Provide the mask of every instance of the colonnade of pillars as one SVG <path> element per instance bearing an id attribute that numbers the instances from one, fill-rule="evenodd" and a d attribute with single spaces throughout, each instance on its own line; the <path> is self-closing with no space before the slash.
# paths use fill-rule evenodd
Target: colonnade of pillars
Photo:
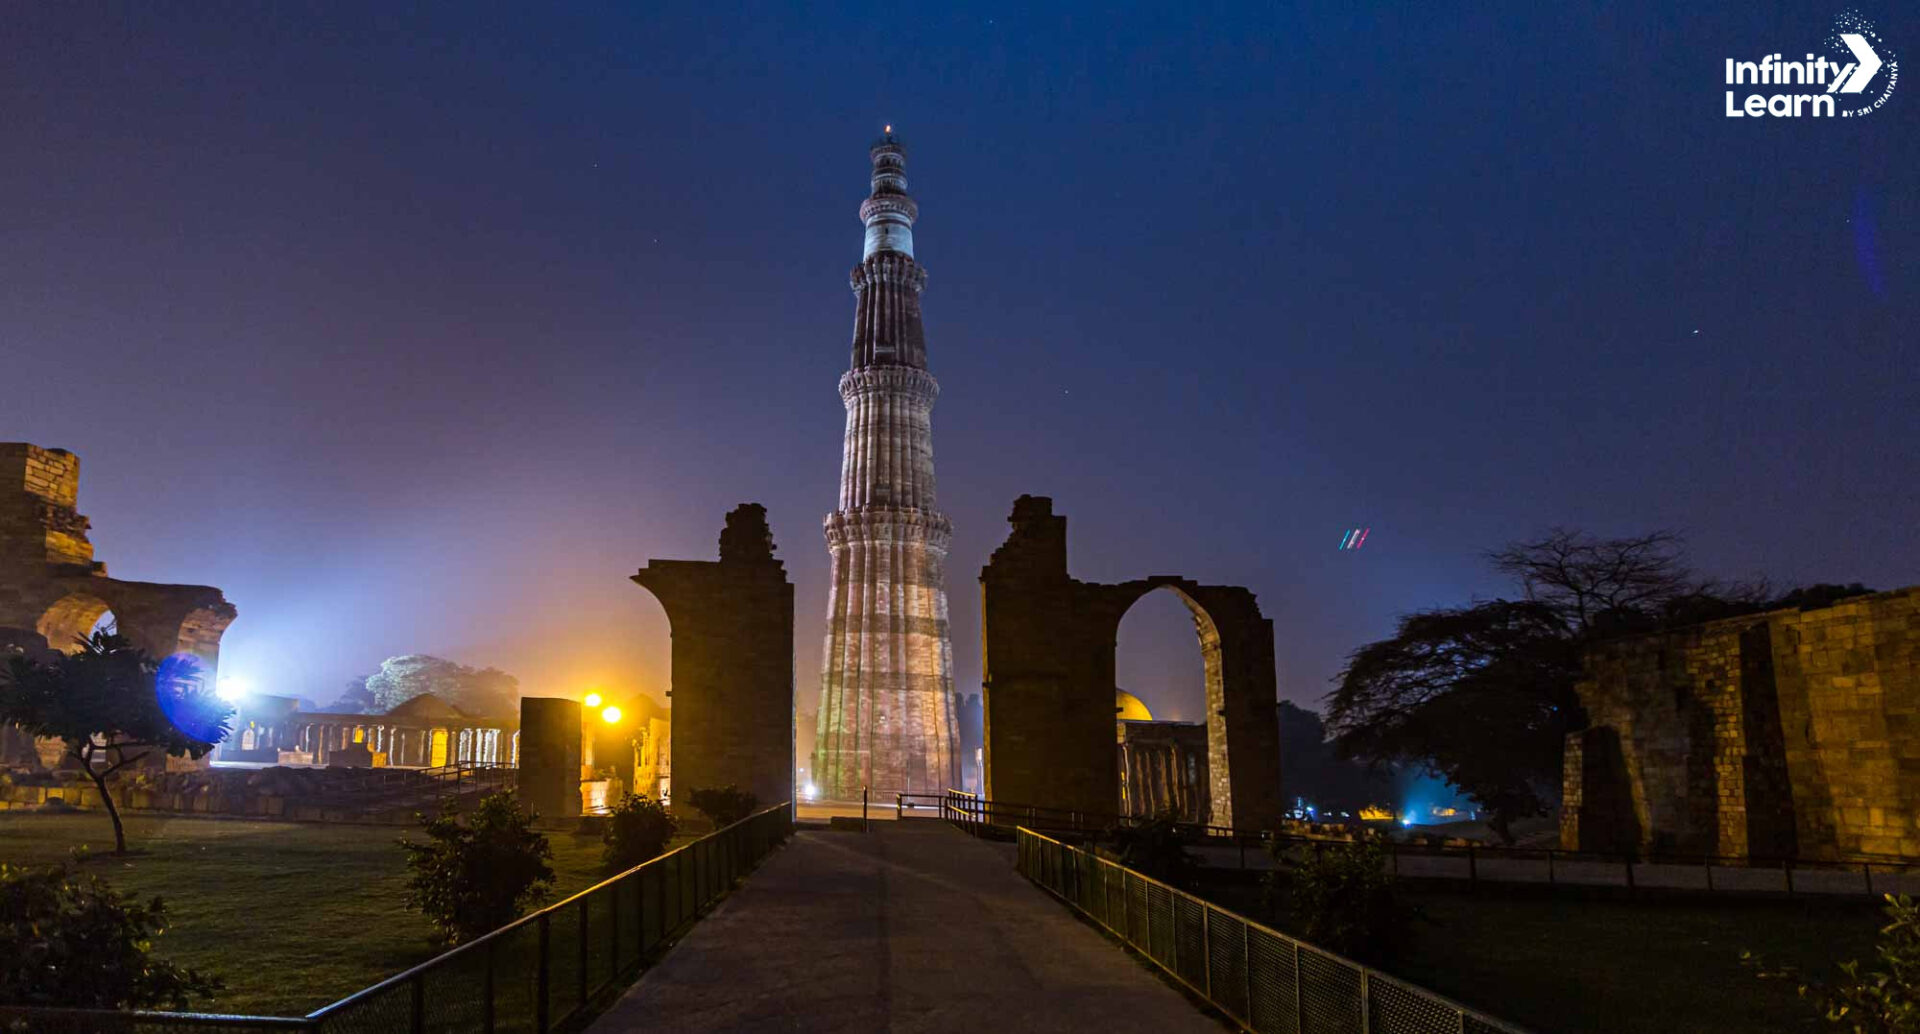
<path id="1" fill-rule="evenodd" d="M 517 765 L 518 734 L 497 728 L 422 727 L 379 723 L 340 723 L 310 723 L 300 726 L 296 749 L 310 754 L 314 765 L 328 765 L 335 752 L 351 745 L 361 745 L 374 754 L 386 754 L 388 765 L 398 767 L 434 767 L 457 763 L 491 765 Z"/>
<path id="2" fill-rule="evenodd" d="M 1185 822 L 1205 821 L 1209 813 L 1210 798 L 1206 756 L 1177 741 L 1122 742 L 1119 747 L 1121 812 L 1128 815 L 1150 817 L 1171 814 L 1175 820 Z"/>

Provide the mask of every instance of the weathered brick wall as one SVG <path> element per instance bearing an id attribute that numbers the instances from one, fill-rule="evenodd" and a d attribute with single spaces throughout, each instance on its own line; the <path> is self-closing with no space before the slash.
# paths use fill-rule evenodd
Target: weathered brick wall
<path id="1" fill-rule="evenodd" d="M 80 458 L 70 452 L 22 443 L 0 443 L 0 564 L 66 564 L 87 567 L 92 564 L 92 547 L 87 538 L 88 520 L 76 512 Z"/>
<path id="2" fill-rule="evenodd" d="M 1593 850 L 1649 850 L 1780 857 L 1838 858 L 1862 854 L 1920 855 L 1920 587 L 1805 610 L 1787 610 L 1736 618 L 1601 644 L 1587 654 L 1587 676 L 1578 688 L 1591 728 L 1570 738 L 1564 777 L 1563 846 Z"/>

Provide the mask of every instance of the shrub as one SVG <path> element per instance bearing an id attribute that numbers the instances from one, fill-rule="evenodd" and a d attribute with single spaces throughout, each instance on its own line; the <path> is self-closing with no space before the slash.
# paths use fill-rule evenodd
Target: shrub
<path id="1" fill-rule="evenodd" d="M 751 815 L 759 805 L 757 796 L 732 784 L 720 788 L 710 788 L 695 790 L 689 794 L 688 801 L 696 809 L 708 817 L 717 828 L 724 828 Z"/>
<path id="2" fill-rule="evenodd" d="M 1121 865 L 1176 887 L 1187 888 L 1201 862 L 1187 851 L 1188 836 L 1169 815 L 1139 825 L 1111 827 L 1102 834 L 1100 851 Z"/>
<path id="3" fill-rule="evenodd" d="M 128 901 L 94 875 L 69 876 L 65 865 L 30 869 L 0 864 L 0 1005 L 35 1005 L 109 1009 L 156 1007 L 187 1009 L 192 998 L 211 998 L 222 986 L 221 981 L 149 956 L 151 941 L 166 929 L 164 903 L 157 897 L 145 905 Z"/>
<path id="4" fill-rule="evenodd" d="M 531 828 L 532 818 L 521 810 L 511 790 L 483 797 L 465 825 L 450 801 L 438 817 L 421 819 L 426 841 L 401 840 L 411 872 L 405 904 L 425 914 L 433 924 L 437 943 L 460 943 L 477 938 L 518 918 L 526 909 L 545 900 L 554 879 L 547 838 Z"/>
<path id="5" fill-rule="evenodd" d="M 1811 1001 L 1828 1025 L 1858 1034 L 1913 1034 L 1920 1031 L 1920 909 L 1905 895 L 1887 895 L 1884 911 L 1890 921 L 1882 927 L 1876 947 L 1877 968 L 1863 974 L 1858 959 L 1838 965 L 1841 977 L 1833 982 L 1810 981 L 1790 967 L 1767 967 L 1748 951 L 1741 958 L 1764 978 L 1796 980 L 1799 995 Z"/>
<path id="6" fill-rule="evenodd" d="M 1312 843 L 1291 846 L 1277 838 L 1271 846 L 1277 865 L 1270 877 L 1270 888 L 1287 896 L 1295 933 L 1310 943 L 1367 963 L 1389 960 L 1403 948 L 1417 911 L 1405 900 L 1398 879 L 1390 871 L 1386 847 L 1378 838 L 1356 843 Z"/>
<path id="7" fill-rule="evenodd" d="M 651 860 L 663 853 L 677 829 L 677 822 L 662 804 L 643 795 L 628 794 L 610 811 L 602 833 L 604 846 L 603 859 L 608 870 L 616 872 L 623 871 Z"/>

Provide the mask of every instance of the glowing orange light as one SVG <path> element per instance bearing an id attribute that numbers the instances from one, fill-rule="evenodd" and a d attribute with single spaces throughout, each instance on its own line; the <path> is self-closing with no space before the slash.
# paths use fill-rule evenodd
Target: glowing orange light
<path id="1" fill-rule="evenodd" d="M 616 724 L 621 720 L 622 714 L 621 710 L 616 706 L 608 706 L 601 711 L 601 719 L 608 724 Z"/>
<path id="2" fill-rule="evenodd" d="M 890 123 L 885 126 L 885 132 L 890 133 L 892 132 L 892 127 Z"/>
<path id="3" fill-rule="evenodd" d="M 603 701 L 602 695 L 597 692 L 589 692 L 583 700 L 584 705 L 589 708 L 597 707 L 601 705 Z"/>

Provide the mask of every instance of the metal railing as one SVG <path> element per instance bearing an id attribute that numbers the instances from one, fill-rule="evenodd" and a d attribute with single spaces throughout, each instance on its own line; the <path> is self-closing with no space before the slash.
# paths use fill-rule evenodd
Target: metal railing
<path id="1" fill-rule="evenodd" d="M 1854 854 L 1840 860 L 1649 852 L 1631 854 L 1490 845 L 1440 845 L 1385 841 L 1396 874 L 1415 879 L 1458 881 L 1474 885 L 1486 882 L 1622 888 L 1630 892 L 1642 890 L 1774 895 L 1862 895 L 1876 898 L 1885 893 L 1920 893 L 1920 859 L 1891 855 Z M 988 800 L 966 791 L 950 790 L 940 797 L 941 816 L 978 835 L 997 827 L 1003 834 L 1018 826 L 1058 833 L 1095 834 L 1117 825 L 1135 825 L 1147 821 L 1140 816 L 1125 816 Z M 1182 822 L 1177 827 L 1193 839 L 1191 846 L 1212 864 L 1241 869 L 1272 867 L 1271 847 L 1354 843 L 1356 837 L 1277 831 L 1256 832 Z"/>
<path id="2" fill-rule="evenodd" d="M 609 992 L 627 985 L 643 965 L 729 890 L 791 832 L 791 802 L 772 806 L 381 982 L 299 1018 L 0 1007 L 0 1032 L 29 1031 L 33 1034 L 137 1034 L 203 1031 L 227 1034 L 296 1031 L 319 1034 L 544 1034 L 576 1019 Z"/>
<path id="3" fill-rule="evenodd" d="M 1279 932 L 1106 859 L 1021 827 L 1018 831 L 1017 871 L 1118 937 L 1246 1030 L 1263 1034 L 1526 1034 L 1522 1029 Z"/>

